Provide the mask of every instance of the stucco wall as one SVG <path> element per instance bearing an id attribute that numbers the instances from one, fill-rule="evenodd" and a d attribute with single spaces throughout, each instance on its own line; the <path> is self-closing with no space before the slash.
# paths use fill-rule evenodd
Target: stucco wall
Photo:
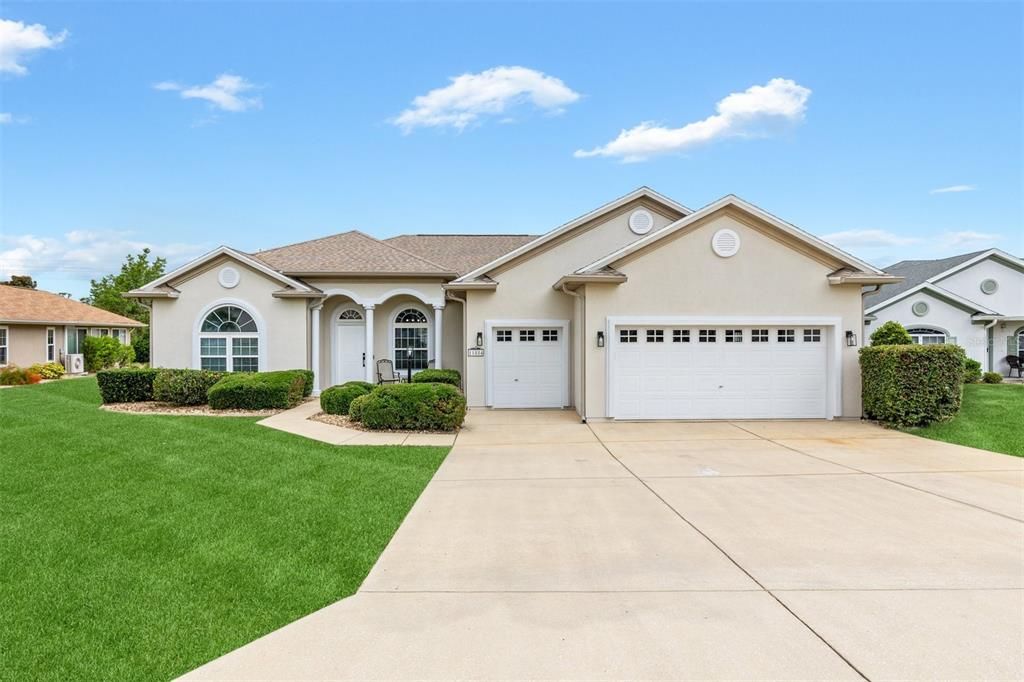
<path id="1" fill-rule="evenodd" d="M 596 348 L 595 331 L 605 329 L 606 317 L 626 315 L 840 317 L 840 339 L 846 330 L 861 331 L 862 308 L 859 286 L 830 286 L 826 276 L 834 270 L 834 264 L 827 264 L 800 253 L 753 227 L 721 213 L 688 233 L 664 240 L 658 247 L 615 267 L 627 275 L 628 281 L 620 285 L 586 285 L 586 411 L 588 420 L 606 417 L 605 391 L 606 387 L 605 349 Z M 844 342 L 841 352 L 841 417 L 861 416 L 860 381 L 857 347 L 846 347 Z M 741 251 L 731 258 L 721 258 L 714 254 L 709 243 L 714 232 L 722 227 L 737 231 L 742 243 Z"/>
<path id="2" fill-rule="evenodd" d="M 54 361 L 61 362 L 65 348 L 64 327 L 59 325 L 35 325 L 7 324 L 0 324 L 8 330 L 8 364 L 23 367 L 47 361 L 46 352 L 46 331 L 47 327 L 53 327 L 55 332 L 55 350 Z"/>
<path id="3" fill-rule="evenodd" d="M 936 282 L 936 285 L 1004 315 L 1024 315 L 1024 273 L 990 258 Z M 994 279 L 998 284 L 998 290 L 993 294 L 986 294 L 981 291 L 980 284 L 984 279 Z"/>

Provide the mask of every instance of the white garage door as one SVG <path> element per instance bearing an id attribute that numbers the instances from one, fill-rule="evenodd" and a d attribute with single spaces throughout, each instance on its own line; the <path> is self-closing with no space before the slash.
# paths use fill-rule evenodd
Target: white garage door
<path id="1" fill-rule="evenodd" d="M 562 328 L 525 327 L 499 327 L 492 331 L 493 408 L 559 408 L 563 406 L 564 387 L 567 381 L 567 369 L 564 359 L 564 332 Z"/>
<path id="2" fill-rule="evenodd" d="M 811 327 L 793 327 L 629 326 L 614 329 L 611 392 L 612 417 L 623 419 L 706 419 L 825 418 L 827 409 L 827 374 L 826 329 Z"/>

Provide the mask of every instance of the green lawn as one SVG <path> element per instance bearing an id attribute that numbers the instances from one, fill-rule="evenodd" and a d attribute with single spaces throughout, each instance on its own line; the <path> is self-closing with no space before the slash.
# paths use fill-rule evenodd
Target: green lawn
<path id="1" fill-rule="evenodd" d="M 971 384 L 965 386 L 961 413 L 951 421 L 933 424 L 927 427 L 908 430 L 913 434 L 943 441 L 1024 457 L 1024 384 Z"/>
<path id="2" fill-rule="evenodd" d="M 101 412 L 95 379 L 79 379 L 0 390 L 0 679 L 108 680 L 172 678 L 355 591 L 444 457 L 449 448 L 329 446 L 258 426 L 249 418 L 141 416 Z"/>

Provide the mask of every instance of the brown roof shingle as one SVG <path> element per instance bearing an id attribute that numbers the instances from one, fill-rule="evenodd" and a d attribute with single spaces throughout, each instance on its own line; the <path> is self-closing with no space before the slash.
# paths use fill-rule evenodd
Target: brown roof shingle
<path id="1" fill-rule="evenodd" d="M 81 324 L 126 327 L 141 327 L 145 325 L 132 319 L 45 291 L 9 286 L 0 284 L 0 323 Z"/>
<path id="2" fill-rule="evenodd" d="M 535 235 L 502 235 L 434 234 L 399 235 L 383 241 L 450 268 L 460 276 L 494 260 L 537 238 Z"/>
<path id="3" fill-rule="evenodd" d="M 452 269 L 405 250 L 399 246 L 384 242 L 358 231 L 351 231 L 326 237 L 249 254 L 282 273 L 306 273 L 426 274 L 449 275 L 455 273 Z"/>

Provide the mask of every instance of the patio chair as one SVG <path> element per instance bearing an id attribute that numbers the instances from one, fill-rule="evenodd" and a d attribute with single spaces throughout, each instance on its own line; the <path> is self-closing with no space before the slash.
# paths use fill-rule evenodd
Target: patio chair
<path id="1" fill-rule="evenodd" d="M 1007 376 L 1012 378 L 1012 371 L 1017 370 L 1018 378 L 1022 378 L 1022 362 L 1020 356 L 1014 355 L 1006 356 L 1005 360 L 1009 367 Z"/>
<path id="2" fill-rule="evenodd" d="M 390 359 L 382 359 L 377 361 L 376 365 L 377 377 L 377 382 L 379 385 L 395 383 L 402 383 L 402 378 L 399 374 L 395 372 L 393 364 Z"/>

